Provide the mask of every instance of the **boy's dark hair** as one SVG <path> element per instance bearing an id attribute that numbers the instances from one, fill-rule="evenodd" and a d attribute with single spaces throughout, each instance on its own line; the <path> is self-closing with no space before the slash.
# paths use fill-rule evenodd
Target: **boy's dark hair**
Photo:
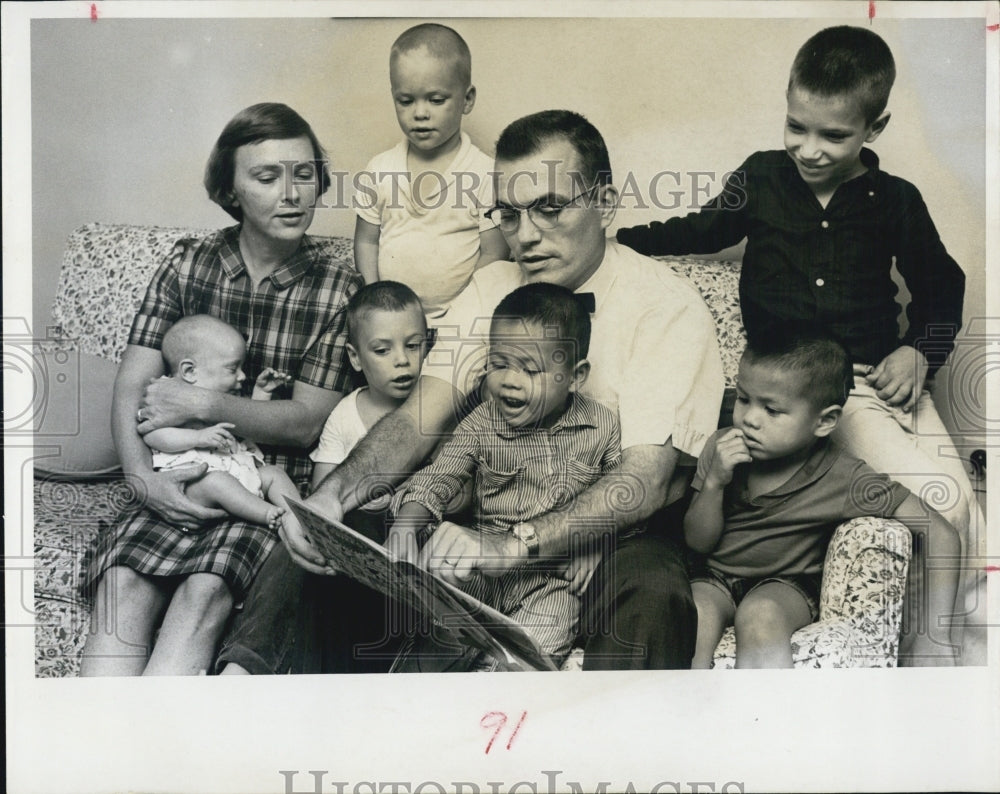
<path id="1" fill-rule="evenodd" d="M 582 115 L 568 110 L 546 110 L 523 117 L 509 124 L 502 132 L 496 143 L 496 160 L 515 160 L 534 154 L 552 140 L 562 138 L 569 142 L 579 155 L 583 187 L 611 184 L 612 178 L 609 154 L 603 138 L 597 129 Z"/>
<path id="2" fill-rule="evenodd" d="M 390 53 L 390 60 L 400 54 L 424 48 L 435 58 L 454 61 L 462 82 L 466 86 L 471 85 L 471 52 L 465 40 L 452 28 L 436 23 L 423 23 L 410 28 L 402 33 L 393 44 Z"/>
<path id="3" fill-rule="evenodd" d="M 801 393 L 819 409 L 833 404 L 843 406 L 853 385 L 853 366 L 850 354 L 837 337 L 821 326 L 804 321 L 776 321 L 749 338 L 743 357 L 748 363 L 774 366 L 782 370 L 801 373 Z"/>
<path id="4" fill-rule="evenodd" d="M 307 136 L 312 146 L 319 195 L 324 194 L 332 182 L 327 163 L 327 155 L 309 124 L 296 111 L 281 103 L 266 102 L 253 105 L 240 111 L 228 122 L 214 145 L 205 169 L 204 184 L 210 199 L 219 205 L 237 221 L 242 222 L 243 216 L 242 209 L 234 204 L 235 151 L 242 146 L 268 140 L 286 140 Z"/>
<path id="5" fill-rule="evenodd" d="M 826 97 L 848 93 L 856 95 L 867 125 L 873 123 L 885 109 L 895 77 L 895 67 L 892 53 L 881 37 L 866 28 L 850 26 L 838 26 L 825 29 L 812 36 L 799 50 L 792 65 L 788 89 L 795 87 Z"/>
<path id="6" fill-rule="evenodd" d="M 516 289 L 503 298 L 494 311 L 492 320 L 517 320 L 542 324 L 544 329 L 554 328 L 558 334 L 552 339 L 571 342 L 576 359 L 570 363 L 574 365 L 587 357 L 591 333 L 590 313 L 578 296 L 563 286 L 547 283 L 532 283 Z"/>
<path id="7" fill-rule="evenodd" d="M 356 346 L 357 323 L 374 310 L 397 312 L 416 307 L 423 317 L 423 309 L 420 299 L 411 288 L 399 282 L 388 280 L 384 280 L 368 284 L 359 289 L 349 300 L 346 307 L 346 320 L 348 340 Z"/>

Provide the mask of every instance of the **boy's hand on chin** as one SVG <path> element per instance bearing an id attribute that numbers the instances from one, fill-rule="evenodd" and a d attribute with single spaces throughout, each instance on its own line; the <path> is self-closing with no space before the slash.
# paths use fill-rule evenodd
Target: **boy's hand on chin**
<path id="1" fill-rule="evenodd" d="M 927 358 L 913 347 L 902 346 L 882 360 L 866 378 L 868 385 L 875 389 L 878 397 L 891 405 L 899 407 L 908 412 L 913 408 L 922 391 L 928 368 Z"/>
<path id="2" fill-rule="evenodd" d="M 742 432 L 739 428 L 733 427 L 717 439 L 714 453 L 706 480 L 716 487 L 724 487 L 731 482 L 735 468 L 738 464 L 753 462 L 751 457 Z"/>

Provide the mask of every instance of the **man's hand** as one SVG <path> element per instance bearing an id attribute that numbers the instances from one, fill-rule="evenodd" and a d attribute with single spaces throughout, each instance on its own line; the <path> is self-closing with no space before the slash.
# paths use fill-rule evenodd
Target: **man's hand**
<path id="1" fill-rule="evenodd" d="M 143 435 L 153 430 L 165 427 L 179 427 L 192 420 L 203 419 L 207 414 L 207 404 L 214 394 L 210 390 L 187 384 L 176 378 L 152 378 L 145 387 L 137 416 L 138 422 L 137 431 Z"/>
<path id="2" fill-rule="evenodd" d="M 196 530 L 227 515 L 223 510 L 205 507 L 189 499 L 184 492 L 184 484 L 201 478 L 207 470 L 207 464 L 201 464 L 161 472 L 150 472 L 142 477 L 146 490 L 146 507 L 163 517 L 167 522 L 188 530 Z"/>
<path id="3" fill-rule="evenodd" d="M 291 510 L 287 510 L 281 517 L 281 525 L 278 531 L 279 537 L 285 545 L 292 560 L 308 572 L 319 575 L 332 575 L 337 573 L 328 563 L 311 541 L 307 533 Z M 305 502 L 318 512 L 326 514 L 311 497 Z M 341 515 L 336 514 L 333 518 L 340 521 Z"/>
<path id="4" fill-rule="evenodd" d="M 732 480 L 734 469 L 739 464 L 752 462 L 742 431 L 735 427 L 730 429 L 717 439 L 714 454 L 704 481 L 708 487 L 723 488 L 729 484 Z"/>
<path id="5" fill-rule="evenodd" d="M 290 374 L 278 371 L 273 368 L 269 367 L 263 370 L 258 376 L 255 382 L 252 394 L 252 399 L 259 400 L 267 400 L 271 398 L 272 393 L 280 387 L 292 384 L 293 378 Z"/>
<path id="6" fill-rule="evenodd" d="M 237 448 L 237 441 L 230 431 L 235 426 L 231 423 L 221 423 L 198 430 L 198 440 L 196 448 L 201 449 L 235 452 Z"/>
<path id="7" fill-rule="evenodd" d="M 480 532 L 443 520 L 419 554 L 418 565 L 440 576 L 449 583 L 460 587 L 477 571 L 486 576 L 498 577 L 518 566 L 522 560 L 523 543 L 511 534 L 495 535 Z"/>
<path id="8" fill-rule="evenodd" d="M 902 346 L 882 360 L 866 378 L 868 385 L 875 389 L 878 397 L 891 405 L 901 407 L 903 411 L 908 412 L 914 407 L 923 389 L 928 369 L 928 362 L 924 355 L 911 346 Z"/>

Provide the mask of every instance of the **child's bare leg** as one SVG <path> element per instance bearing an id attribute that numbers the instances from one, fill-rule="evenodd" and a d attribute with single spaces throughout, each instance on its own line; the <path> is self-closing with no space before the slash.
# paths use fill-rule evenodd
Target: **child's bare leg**
<path id="1" fill-rule="evenodd" d="M 177 588 L 164 617 L 158 638 L 143 675 L 197 675 L 209 669 L 233 606 L 233 597 L 225 581 L 219 576 L 208 572 L 189 575 Z"/>
<path id="2" fill-rule="evenodd" d="M 188 485 L 186 489 L 187 495 L 195 501 L 207 507 L 220 507 L 232 516 L 243 519 L 252 523 L 267 526 L 274 526 L 283 511 L 249 491 L 237 480 L 226 472 L 212 471 L 200 479 Z"/>
<path id="3" fill-rule="evenodd" d="M 698 617 L 695 653 L 691 665 L 692 669 L 711 669 L 715 650 L 727 627 L 733 623 L 735 609 L 730 595 L 714 584 L 702 580 L 690 583 Z"/>
<path id="4" fill-rule="evenodd" d="M 774 581 L 761 584 L 748 593 L 736 610 L 735 621 L 737 649 L 736 668 L 792 668 L 793 662 L 790 639 L 794 631 L 812 622 L 808 602 L 797 589 L 785 583 Z"/>
<path id="5" fill-rule="evenodd" d="M 263 492 L 266 498 L 271 504 L 280 509 L 279 516 L 288 509 L 284 498 L 302 499 L 298 489 L 284 469 L 275 465 L 266 465 L 257 470 L 261 479 Z M 277 528 L 277 515 L 272 525 Z"/>
<path id="6" fill-rule="evenodd" d="M 962 573 L 959 567 L 962 559 L 959 534 L 937 514 L 931 514 L 927 530 L 914 532 L 914 551 L 908 571 L 906 607 L 907 620 L 900 643 L 899 662 L 901 666 L 953 666 L 958 645 L 952 642 L 956 632 L 952 625 L 956 609 L 956 597 Z M 960 605 L 964 600 L 964 594 L 957 599 Z"/>
<path id="7" fill-rule="evenodd" d="M 106 571 L 98 584 L 92 618 L 92 630 L 87 638 L 81 661 L 80 676 L 117 676 L 140 675 L 146 666 L 155 629 L 168 603 L 168 591 L 153 579 L 125 567 L 115 566 Z"/>

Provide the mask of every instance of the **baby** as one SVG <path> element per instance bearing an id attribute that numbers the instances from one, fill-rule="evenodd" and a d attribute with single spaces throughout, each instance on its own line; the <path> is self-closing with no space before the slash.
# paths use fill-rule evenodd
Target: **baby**
<path id="1" fill-rule="evenodd" d="M 284 511 L 283 496 L 299 497 L 298 491 L 285 471 L 277 466 L 264 464 L 263 454 L 255 444 L 237 439 L 231 434 L 232 423 L 219 423 L 214 425 L 161 428 L 148 433 L 142 438 L 153 452 L 152 461 L 155 470 L 173 469 L 204 463 L 209 466 L 206 474 L 186 486 L 186 494 L 201 505 L 223 509 L 233 516 L 277 529 Z M 210 315 L 190 315 L 181 318 L 171 326 L 163 337 L 162 354 L 170 376 L 211 391 L 238 394 L 246 376 L 242 369 L 247 346 L 237 329 Z M 275 389 L 291 380 L 288 375 L 266 368 L 256 380 L 252 398 L 268 400 Z"/>

